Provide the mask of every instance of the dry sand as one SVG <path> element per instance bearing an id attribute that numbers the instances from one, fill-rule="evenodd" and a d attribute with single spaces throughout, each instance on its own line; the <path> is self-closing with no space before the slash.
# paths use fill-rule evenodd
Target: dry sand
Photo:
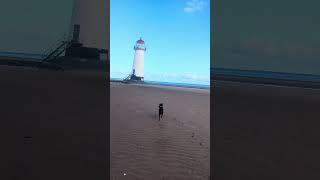
<path id="1" fill-rule="evenodd" d="M 249 179 L 255 180 L 314 179 L 320 179 L 319 173 L 320 149 L 319 136 L 320 138 L 320 90 L 303 88 L 242 83 L 217 81 L 214 87 L 214 91 L 212 97 L 212 128 L 213 134 L 211 141 L 213 144 L 212 164 L 214 171 L 214 179 L 220 180 Z"/>
<path id="2" fill-rule="evenodd" d="M 0 179 L 52 180 L 63 179 L 69 180 L 74 179 L 80 180 L 97 179 L 107 179 L 108 137 L 107 133 L 108 109 L 107 83 L 105 73 L 59 72 L 17 67 L 0 66 L 0 117 L 1 123 L 0 130 L 1 134 L 0 163 Z"/>
<path id="3" fill-rule="evenodd" d="M 128 179 L 132 180 L 139 179 L 153 180 L 172 179 L 185 180 L 208 179 L 210 174 L 210 136 L 210 94 L 209 90 L 203 90 L 187 88 L 181 88 L 147 85 L 138 85 L 115 83 L 111 83 L 110 89 L 111 107 L 110 111 L 111 115 L 110 121 L 111 139 L 111 179 Z M 164 118 L 158 122 L 158 103 L 164 103 Z"/>

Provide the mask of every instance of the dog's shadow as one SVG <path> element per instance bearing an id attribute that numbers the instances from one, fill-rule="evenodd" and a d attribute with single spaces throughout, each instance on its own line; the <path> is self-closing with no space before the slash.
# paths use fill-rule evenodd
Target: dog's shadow
<path id="1" fill-rule="evenodd" d="M 156 113 L 150 113 L 149 116 L 151 119 L 158 119 L 158 114 Z"/>

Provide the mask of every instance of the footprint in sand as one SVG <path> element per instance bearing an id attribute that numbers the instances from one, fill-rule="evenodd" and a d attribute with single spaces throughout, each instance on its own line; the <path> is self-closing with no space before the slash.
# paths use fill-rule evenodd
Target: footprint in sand
<path id="1" fill-rule="evenodd" d="M 179 121 L 178 121 L 176 117 L 174 117 L 173 120 L 178 122 L 179 123 L 183 125 L 183 123 Z"/>

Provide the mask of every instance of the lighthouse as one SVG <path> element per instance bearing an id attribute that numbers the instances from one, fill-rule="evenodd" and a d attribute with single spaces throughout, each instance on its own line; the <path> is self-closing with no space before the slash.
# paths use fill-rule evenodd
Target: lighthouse
<path id="1" fill-rule="evenodd" d="M 146 50 L 145 43 L 142 39 L 141 37 L 136 43 L 134 47 L 135 52 L 134 57 L 134 59 L 132 69 L 132 73 L 130 78 L 131 80 L 142 81 L 144 80 L 144 54 Z"/>
<path id="2" fill-rule="evenodd" d="M 71 20 L 70 31 L 70 35 L 73 36 L 73 40 L 80 43 L 85 47 L 95 48 L 100 49 L 109 49 L 109 41 L 108 37 L 109 33 L 109 26 L 108 28 L 109 22 L 109 3 L 105 0 L 74 0 L 73 10 Z"/>
<path id="3" fill-rule="evenodd" d="M 73 12 L 71 19 L 70 34 L 71 46 L 67 47 L 65 55 L 68 57 L 95 60 L 100 60 L 105 63 L 108 59 L 108 54 L 109 45 L 108 40 L 109 28 L 107 27 L 109 20 L 106 12 L 108 8 L 107 5 L 109 5 L 106 0 L 74 0 Z"/>

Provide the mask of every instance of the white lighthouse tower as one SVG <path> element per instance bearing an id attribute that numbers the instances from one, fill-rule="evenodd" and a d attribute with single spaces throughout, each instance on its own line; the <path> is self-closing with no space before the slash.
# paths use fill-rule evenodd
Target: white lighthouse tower
<path id="1" fill-rule="evenodd" d="M 145 43 L 141 38 L 136 42 L 136 43 L 134 47 L 135 52 L 133 65 L 132 68 L 132 73 L 130 79 L 132 80 L 143 81 L 144 79 L 144 54 L 146 50 Z"/>

